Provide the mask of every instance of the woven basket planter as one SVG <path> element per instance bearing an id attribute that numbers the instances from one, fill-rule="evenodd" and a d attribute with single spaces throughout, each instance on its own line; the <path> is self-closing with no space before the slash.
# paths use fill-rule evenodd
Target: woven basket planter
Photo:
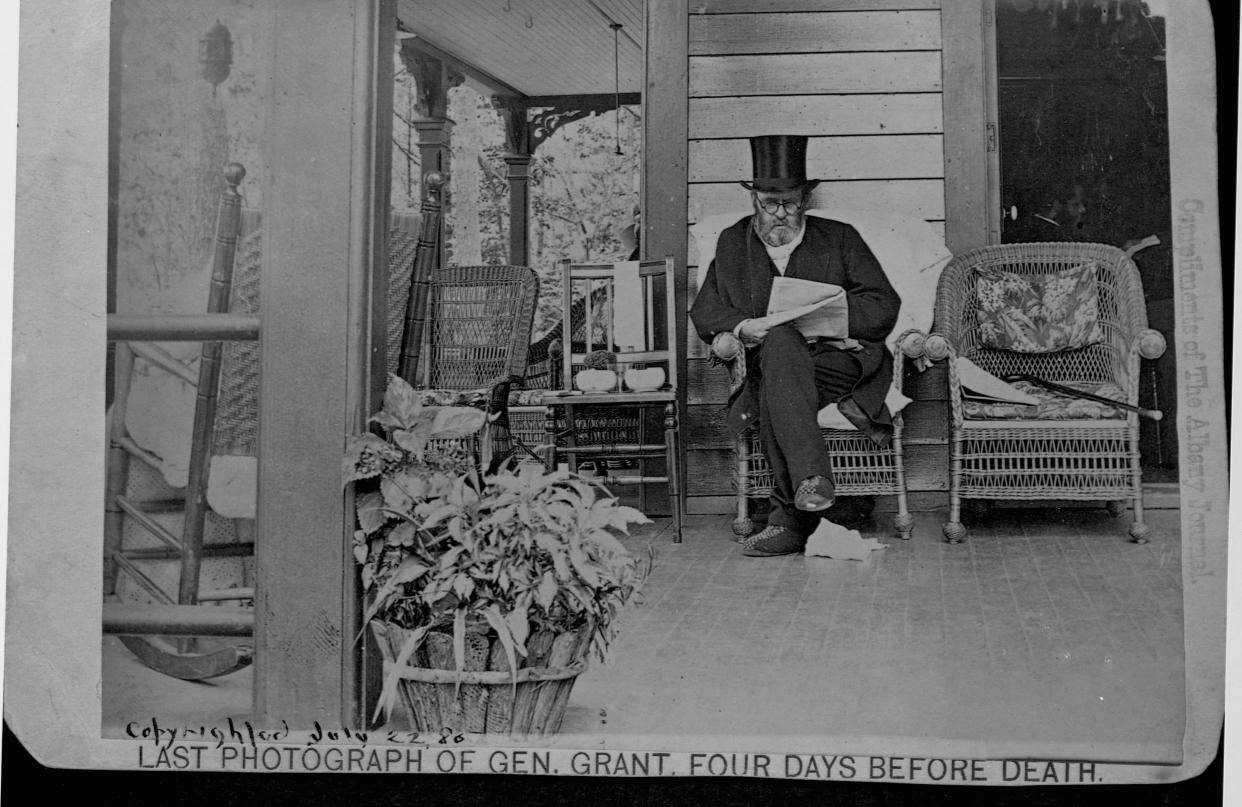
<path id="1" fill-rule="evenodd" d="M 428 633 L 409 664 L 400 670 L 399 692 L 414 731 L 436 733 L 444 729 L 455 732 L 525 735 L 543 735 L 559 731 L 573 685 L 585 668 L 590 636 L 589 627 L 572 633 L 554 634 L 545 630 L 528 638 L 526 657 L 519 657 L 516 690 L 503 644 L 493 636 L 469 631 L 466 636 L 463 672 L 457 673 L 451 633 Z M 371 628 L 384 659 L 384 674 L 389 675 L 404 643 L 413 632 L 386 622 L 371 622 Z"/>

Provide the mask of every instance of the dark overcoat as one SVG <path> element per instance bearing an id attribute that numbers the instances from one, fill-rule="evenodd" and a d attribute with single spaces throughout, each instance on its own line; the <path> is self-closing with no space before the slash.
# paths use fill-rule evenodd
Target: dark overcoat
<path id="1" fill-rule="evenodd" d="M 849 309 L 849 336 L 861 345 L 861 350 L 848 351 L 859 366 L 859 380 L 849 396 L 873 424 L 889 428 L 892 419 L 884 402 L 892 381 L 892 357 L 884 342 L 896 324 L 901 301 L 869 247 L 853 227 L 837 221 L 807 215 L 804 238 L 789 259 L 784 276 L 839 285 L 846 290 Z M 719 238 L 716 253 L 689 314 L 700 337 L 709 342 L 720 332 L 730 332 L 744 319 L 765 316 L 773 280 L 779 274 L 753 227 L 750 215 L 725 230 Z M 730 400 L 729 426 L 738 432 L 757 415 L 757 348 L 747 349 L 748 380 Z M 867 431 L 867 424 L 855 424 Z"/>

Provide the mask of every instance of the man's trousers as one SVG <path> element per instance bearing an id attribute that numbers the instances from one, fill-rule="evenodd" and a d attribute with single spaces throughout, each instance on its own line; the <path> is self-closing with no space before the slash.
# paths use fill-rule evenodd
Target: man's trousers
<path id="1" fill-rule="evenodd" d="M 789 324 L 772 327 L 758 351 L 760 441 L 775 478 L 768 523 L 792 529 L 807 536 L 818 524 L 819 514 L 800 511 L 794 507 L 794 494 L 799 483 L 807 477 L 818 475 L 832 479 L 832 463 L 816 420 L 818 410 L 851 394 L 861 377 L 861 367 L 851 354 L 824 342 L 810 343 Z"/>

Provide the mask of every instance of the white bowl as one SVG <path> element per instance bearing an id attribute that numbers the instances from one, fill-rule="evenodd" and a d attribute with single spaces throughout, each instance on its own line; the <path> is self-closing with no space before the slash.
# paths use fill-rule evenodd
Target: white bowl
<path id="1" fill-rule="evenodd" d="M 582 370 L 575 375 L 574 382 L 576 387 L 583 392 L 608 392 L 616 389 L 617 385 L 616 372 L 609 370 Z"/>
<path id="2" fill-rule="evenodd" d="M 644 369 L 630 369 L 625 371 L 624 378 L 626 388 L 632 391 L 654 391 L 663 386 L 666 377 L 664 369 L 659 367 L 653 367 Z"/>

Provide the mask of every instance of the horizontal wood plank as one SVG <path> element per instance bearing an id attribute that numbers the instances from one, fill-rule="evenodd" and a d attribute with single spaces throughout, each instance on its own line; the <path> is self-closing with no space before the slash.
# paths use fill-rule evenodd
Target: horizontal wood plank
<path id="1" fill-rule="evenodd" d="M 935 10 L 881 11 L 826 13 L 813 12 L 763 13 L 719 15 L 691 15 L 689 23 L 689 52 L 691 56 L 752 53 L 782 53 L 892 51 L 934 51 L 940 48 L 940 13 Z"/>
<path id="2" fill-rule="evenodd" d="M 863 207 L 877 207 L 903 212 L 914 217 L 932 220 L 944 220 L 944 182 L 938 179 L 893 179 L 889 180 L 858 180 L 821 182 L 812 195 L 812 206 L 828 209 L 835 207 L 849 209 Z M 748 210 L 750 204 L 747 191 L 735 182 L 720 183 L 694 183 L 689 186 L 688 199 L 688 221 L 691 225 L 710 215 Z"/>
<path id="3" fill-rule="evenodd" d="M 728 375 L 723 367 L 710 365 L 709 359 L 688 359 L 686 385 L 688 405 L 718 405 L 726 403 L 728 399 Z"/>
<path id="4" fill-rule="evenodd" d="M 834 12 L 896 10 L 939 9 L 942 0 L 696 0 L 690 4 L 690 13 L 703 15 L 760 12 Z"/>
<path id="5" fill-rule="evenodd" d="M 709 515 L 732 514 L 736 513 L 736 500 L 735 496 L 713 495 L 686 496 L 685 511 L 687 515 Z"/>
<path id="6" fill-rule="evenodd" d="M 806 164 L 807 176 L 824 180 L 938 178 L 944 175 L 942 135 L 920 135 L 815 137 L 808 139 Z M 691 140 L 689 144 L 689 182 L 729 182 L 752 179 L 753 171 L 749 140 L 744 139 L 723 140 Z"/>
<path id="7" fill-rule="evenodd" d="M 727 496 L 734 493 L 735 463 L 734 455 L 731 449 L 689 449 L 686 453 L 686 491 L 688 496 Z"/>
<path id="8" fill-rule="evenodd" d="M 947 491 L 949 486 L 949 449 L 947 445 L 912 445 L 906 447 L 903 453 L 908 492 L 923 491 Z"/>
<path id="9" fill-rule="evenodd" d="M 694 56 L 689 59 L 689 96 L 696 97 L 774 95 L 906 93 L 940 92 L 942 85 L 939 51 L 913 51 L 889 53 L 746 54 L 723 56 Z"/>
<path id="10" fill-rule="evenodd" d="M 947 386 L 947 365 L 943 362 L 935 362 L 928 365 L 926 369 L 920 372 L 912 362 L 906 365 L 906 371 L 902 381 L 904 395 L 916 400 L 932 400 L 943 401 L 948 399 Z"/>
<path id="11" fill-rule="evenodd" d="M 734 441 L 726 425 L 727 410 L 724 404 L 688 405 L 682 421 L 681 437 L 685 445 L 698 449 L 732 448 Z"/>
<path id="12" fill-rule="evenodd" d="M 943 132 L 942 97 L 940 93 L 913 93 L 898 95 L 797 95 L 694 98 L 689 101 L 689 138 L 743 138 L 766 134 L 787 134 L 817 136 L 937 133 Z"/>
<path id="13" fill-rule="evenodd" d="M 903 438 L 907 447 L 919 443 L 945 443 L 948 438 L 948 410 L 944 401 L 927 401 L 915 400 L 904 408 L 901 414 L 904 425 Z"/>

